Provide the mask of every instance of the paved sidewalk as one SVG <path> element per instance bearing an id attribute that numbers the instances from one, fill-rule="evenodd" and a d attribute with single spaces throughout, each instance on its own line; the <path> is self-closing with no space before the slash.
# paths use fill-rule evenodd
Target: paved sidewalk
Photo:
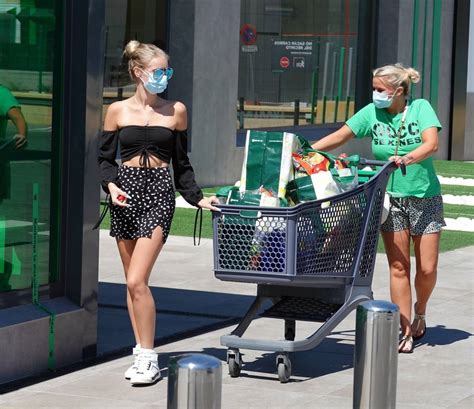
<path id="1" fill-rule="evenodd" d="M 255 294 L 254 284 L 227 283 L 214 279 L 212 272 L 212 242 L 204 239 L 200 247 L 193 247 L 191 238 L 170 237 L 152 273 L 150 284 L 156 297 L 158 313 L 156 342 L 163 379 L 154 386 L 135 388 L 122 378 L 132 359 L 128 356 L 107 361 L 13 391 L 0 396 L 0 408 L 92 408 L 167 408 L 167 364 L 170 356 L 186 352 L 204 352 L 223 360 L 223 409 L 246 408 L 264 409 L 303 408 L 352 408 L 352 396 L 355 311 L 333 333 L 314 350 L 291 354 L 293 373 L 290 383 L 280 384 L 276 375 L 275 354 L 244 350 L 244 367 L 240 378 L 229 378 L 225 362 L 226 349 L 220 345 L 219 338 L 233 329 L 238 316 L 243 314 Z M 474 246 L 440 255 L 439 278 L 427 315 L 428 332 L 412 354 L 399 355 L 397 408 L 472 409 L 474 405 L 474 291 L 473 258 Z M 101 231 L 101 252 L 99 302 L 99 353 L 119 353 L 134 343 L 124 303 L 125 290 L 120 265 L 114 242 Z M 248 336 L 276 339 L 283 338 L 281 320 L 258 319 L 249 327 Z M 388 277 L 385 256 L 379 254 L 376 264 L 373 287 L 375 299 L 389 300 Z M 297 323 L 297 338 L 313 333 L 316 323 Z"/>

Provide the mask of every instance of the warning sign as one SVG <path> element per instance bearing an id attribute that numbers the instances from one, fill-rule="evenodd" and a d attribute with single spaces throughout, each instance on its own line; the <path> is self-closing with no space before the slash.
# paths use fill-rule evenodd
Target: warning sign
<path id="1" fill-rule="evenodd" d="M 310 70 L 312 69 L 313 61 L 313 40 L 291 38 L 293 39 L 287 39 L 273 40 L 272 47 L 272 63 L 271 67 L 273 72 L 299 71 Z"/>

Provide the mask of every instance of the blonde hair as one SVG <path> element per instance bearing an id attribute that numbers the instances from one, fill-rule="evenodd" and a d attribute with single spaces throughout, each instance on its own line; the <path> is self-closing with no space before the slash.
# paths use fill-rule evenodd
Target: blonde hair
<path id="1" fill-rule="evenodd" d="M 169 58 L 168 54 L 158 47 L 153 44 L 142 43 L 136 40 L 130 40 L 127 44 L 122 55 L 128 59 L 128 71 L 131 78 L 135 80 L 136 78 L 133 69 L 137 67 L 143 69 L 148 65 L 153 58 L 158 57 L 164 57 L 168 62 Z"/>
<path id="2" fill-rule="evenodd" d="M 387 84 L 395 89 L 399 87 L 403 87 L 404 93 L 406 95 L 410 94 L 409 93 L 411 83 L 416 83 L 420 81 L 421 77 L 419 72 L 413 68 L 409 67 L 410 68 L 405 67 L 400 62 L 395 64 L 382 66 L 373 70 L 373 76 L 381 79 L 383 83 Z"/>

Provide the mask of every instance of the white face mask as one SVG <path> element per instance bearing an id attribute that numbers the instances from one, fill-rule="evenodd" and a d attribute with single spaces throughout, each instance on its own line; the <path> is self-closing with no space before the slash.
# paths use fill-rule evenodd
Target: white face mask
<path id="1" fill-rule="evenodd" d="M 386 91 L 382 92 L 379 92 L 374 90 L 373 93 L 373 102 L 376 108 L 377 108 L 381 109 L 390 107 L 393 101 L 393 95 L 389 96 L 387 92 Z"/>

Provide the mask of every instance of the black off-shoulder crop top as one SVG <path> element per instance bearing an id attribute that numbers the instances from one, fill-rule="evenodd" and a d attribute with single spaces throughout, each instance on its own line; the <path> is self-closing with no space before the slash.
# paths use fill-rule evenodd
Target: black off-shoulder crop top
<path id="1" fill-rule="evenodd" d="M 176 190 L 181 193 L 185 200 L 195 206 L 203 197 L 202 191 L 195 182 L 194 172 L 187 154 L 187 130 L 180 131 L 161 126 L 151 126 L 129 125 L 114 131 L 103 131 L 100 139 L 98 161 L 101 174 L 101 185 L 108 194 L 108 184 L 112 182 L 117 184 L 118 165 L 116 161 L 116 156 L 119 143 L 122 162 L 140 155 L 140 166 L 150 167 L 150 155 L 156 156 L 163 161 L 172 164 L 173 168 L 174 182 Z"/>

